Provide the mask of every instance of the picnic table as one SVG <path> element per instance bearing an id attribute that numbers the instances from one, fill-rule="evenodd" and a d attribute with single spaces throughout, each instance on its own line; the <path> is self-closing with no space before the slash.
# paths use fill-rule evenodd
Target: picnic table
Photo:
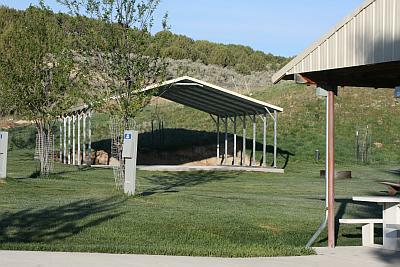
<path id="1" fill-rule="evenodd" d="M 377 203 L 383 206 L 383 248 L 389 250 L 400 251 L 400 197 L 380 196 L 365 196 L 361 197 L 353 197 L 354 201 L 364 202 L 368 202 Z"/>

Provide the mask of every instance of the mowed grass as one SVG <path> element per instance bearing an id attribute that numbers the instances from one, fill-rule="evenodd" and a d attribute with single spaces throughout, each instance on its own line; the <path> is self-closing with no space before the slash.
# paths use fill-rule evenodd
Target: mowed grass
<path id="1" fill-rule="evenodd" d="M 322 220 L 324 203 L 324 179 L 319 178 L 319 165 L 290 164 L 285 174 L 225 173 L 160 173 L 138 172 L 138 196 L 128 198 L 115 189 L 111 170 L 93 169 L 81 169 L 56 165 L 57 173 L 48 179 L 30 178 L 36 165 L 32 158 L 32 150 L 15 150 L 10 153 L 9 177 L 0 183 L 0 249 L 128 253 L 237 257 L 307 255 L 315 252 L 303 247 Z M 353 180 L 340 180 L 336 181 L 337 217 L 375 217 L 380 215 L 379 207 L 352 203 L 350 199 L 353 195 L 383 194 L 384 187 L 376 183 L 381 180 L 397 181 L 398 177 L 386 172 L 390 167 L 375 168 L 358 166 L 350 168 L 355 172 Z M 361 245 L 361 229 L 357 226 L 340 226 L 337 245 Z M 325 233 L 315 245 L 325 245 Z M 339 169 L 348 169 L 350 166 L 340 166 Z"/>

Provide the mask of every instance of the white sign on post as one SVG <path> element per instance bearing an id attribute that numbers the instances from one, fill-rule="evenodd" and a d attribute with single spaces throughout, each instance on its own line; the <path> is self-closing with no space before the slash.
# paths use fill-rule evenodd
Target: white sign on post
<path id="1" fill-rule="evenodd" d="M 129 196 L 134 195 L 135 191 L 136 179 L 136 171 L 137 155 L 138 135 L 138 131 L 128 130 L 124 132 L 124 139 L 122 152 L 122 156 L 125 161 L 125 172 L 124 177 L 125 175 L 124 188 L 124 193 L 128 194 Z"/>
<path id="2" fill-rule="evenodd" d="M 0 132 L 0 178 L 6 178 L 7 174 L 7 163 L 8 145 L 8 132 Z"/>

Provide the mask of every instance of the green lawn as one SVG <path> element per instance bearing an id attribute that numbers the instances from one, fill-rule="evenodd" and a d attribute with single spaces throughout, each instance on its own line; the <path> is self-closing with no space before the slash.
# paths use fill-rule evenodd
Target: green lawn
<path id="1" fill-rule="evenodd" d="M 128 198 L 115 190 L 111 170 L 87 169 L 80 170 L 57 165 L 58 174 L 48 179 L 29 178 L 36 167 L 29 150 L 15 150 L 10 153 L 9 178 L 0 183 L 0 249 L 102 252 L 241 257 L 255 256 L 302 255 L 315 253 L 303 247 L 322 219 L 323 211 L 324 180 L 317 176 L 321 166 L 313 165 L 290 164 L 285 174 L 215 173 L 160 173 L 138 172 L 138 190 L 140 196 Z M 379 179 L 397 181 L 398 177 L 385 172 L 389 167 L 376 168 L 359 166 L 352 168 L 355 177 L 351 180 L 337 180 L 336 185 L 337 209 L 338 217 L 366 217 L 379 216 L 380 210 L 378 206 L 367 206 L 351 203 L 350 199 L 353 195 L 382 194 L 385 188 L 378 184 Z M 338 245 L 361 245 L 361 229 L 356 226 L 340 226 Z M 325 234 L 316 245 L 325 245 Z M 350 167 L 338 167 L 345 170 Z"/>

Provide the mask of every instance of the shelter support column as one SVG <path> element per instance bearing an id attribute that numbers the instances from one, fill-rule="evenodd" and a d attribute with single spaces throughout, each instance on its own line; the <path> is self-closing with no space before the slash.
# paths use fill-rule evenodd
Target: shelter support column
<path id="1" fill-rule="evenodd" d="M 234 122 L 233 120 L 234 126 L 234 132 L 233 149 L 233 164 L 234 166 L 238 163 L 236 161 L 237 147 L 237 118 L 238 117 L 234 116 Z"/>
<path id="2" fill-rule="evenodd" d="M 225 124 L 225 140 L 224 151 L 225 149 L 224 158 L 224 162 L 225 166 L 227 164 L 228 152 L 228 118 L 226 117 L 224 122 Z"/>
<path id="3" fill-rule="evenodd" d="M 328 113 L 327 115 L 328 123 L 327 139 L 328 143 L 327 145 L 328 153 L 327 163 L 328 169 L 328 228 L 328 248 L 335 248 L 335 225 L 334 202 L 335 202 L 334 195 L 334 176 L 335 172 L 334 165 L 334 100 L 337 90 L 337 86 L 325 86 L 325 88 L 328 92 L 328 105 L 327 109 Z"/>
<path id="4" fill-rule="evenodd" d="M 83 127 L 82 131 L 83 133 L 83 138 L 82 155 L 82 160 L 83 164 L 86 164 L 87 160 L 86 153 L 86 146 L 87 142 L 86 137 L 86 120 L 87 116 L 86 113 L 83 113 Z"/>
<path id="5" fill-rule="evenodd" d="M 62 164 L 63 161 L 63 135 L 62 120 L 60 117 L 59 132 L 59 160 Z"/>
<path id="6" fill-rule="evenodd" d="M 253 148 L 251 164 L 252 166 L 256 166 L 256 125 L 257 127 L 256 122 L 256 115 L 253 115 L 253 144 Z"/>
<path id="7" fill-rule="evenodd" d="M 274 156 L 273 163 L 273 167 L 276 168 L 277 168 L 277 131 L 278 117 L 278 113 L 275 109 L 274 111 L 274 150 L 273 154 L 274 152 L 273 158 Z"/>
<path id="8" fill-rule="evenodd" d="M 246 115 L 244 115 L 243 118 L 243 140 L 242 149 L 241 164 L 242 166 L 245 165 L 246 155 Z"/>
<path id="9" fill-rule="evenodd" d="M 263 122 L 263 155 L 262 166 L 265 167 L 266 167 L 267 163 L 266 159 L 267 151 L 267 133 L 267 116 L 265 115 L 264 114 L 262 118 Z"/>
<path id="10" fill-rule="evenodd" d="M 67 148 L 68 156 L 68 164 L 71 164 L 71 118 L 72 117 L 68 116 L 68 150 Z"/>
<path id="11" fill-rule="evenodd" d="M 75 136 L 76 131 L 75 127 L 76 121 L 76 116 L 75 113 L 72 117 L 72 149 L 72 163 L 70 164 L 75 165 L 76 163 L 76 134 Z"/>
<path id="12" fill-rule="evenodd" d="M 77 161 L 77 165 L 80 166 L 81 164 L 81 119 L 82 117 L 80 113 L 77 116 L 78 123 L 77 124 L 78 129 L 77 130 Z"/>
<path id="13" fill-rule="evenodd" d="M 63 120 L 63 163 L 66 164 L 67 162 L 67 131 L 67 119 L 64 115 Z"/>
<path id="14" fill-rule="evenodd" d="M 91 131 L 91 122 L 92 112 L 90 109 L 88 112 L 88 140 L 88 166 L 91 166 L 92 162 L 92 154 Z"/>
<path id="15" fill-rule="evenodd" d="M 216 165 L 220 165 L 220 118 L 221 117 L 217 116 L 216 124 L 217 130 L 217 138 L 216 155 Z"/>

